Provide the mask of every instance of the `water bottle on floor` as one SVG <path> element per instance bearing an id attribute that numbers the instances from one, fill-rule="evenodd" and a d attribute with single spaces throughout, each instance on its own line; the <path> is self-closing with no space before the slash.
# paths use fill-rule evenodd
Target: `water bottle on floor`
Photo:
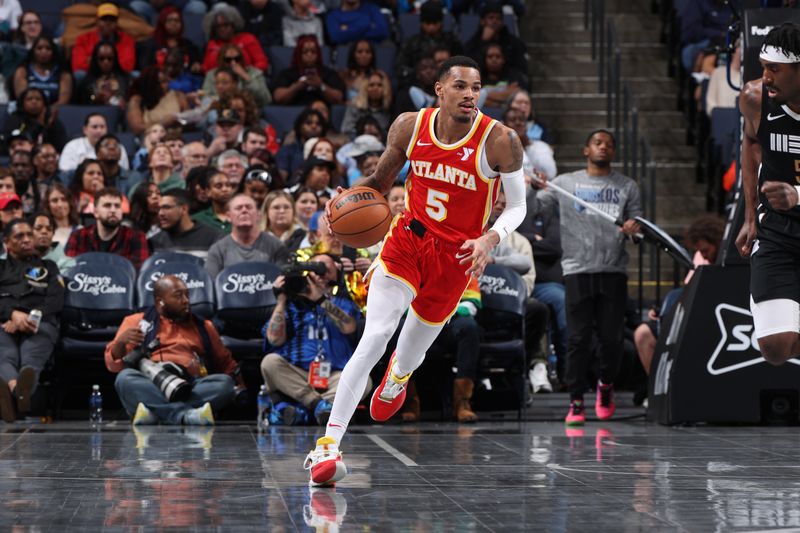
<path id="1" fill-rule="evenodd" d="M 103 414 L 102 395 L 98 384 L 93 385 L 89 403 L 90 405 L 90 412 L 89 419 L 92 427 L 97 427 L 103 423 Z"/>
<path id="2" fill-rule="evenodd" d="M 257 426 L 259 430 L 266 429 L 269 425 L 269 419 L 272 403 L 265 385 L 261 385 L 257 398 Z"/>

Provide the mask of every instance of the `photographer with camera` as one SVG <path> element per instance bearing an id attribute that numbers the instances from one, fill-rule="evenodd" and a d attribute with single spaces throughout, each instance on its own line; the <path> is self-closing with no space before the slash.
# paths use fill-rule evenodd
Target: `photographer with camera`
<path id="1" fill-rule="evenodd" d="M 117 373 L 115 387 L 125 409 L 132 416 L 134 425 L 157 424 L 214 425 L 214 413 L 234 400 L 234 374 L 237 368 L 229 350 L 225 348 L 211 321 L 201 319 L 191 313 L 188 289 L 183 281 L 171 274 L 160 278 L 154 285 L 154 306 L 141 313 L 136 313 L 125 318 L 119 328 L 115 339 L 106 346 L 105 363 L 109 371 Z"/>
<path id="2" fill-rule="evenodd" d="M 341 371 L 353 353 L 356 343 L 355 335 L 357 322 L 361 315 L 359 309 L 349 298 L 346 291 L 339 286 L 341 267 L 330 255 L 315 255 L 311 262 L 290 264 L 274 282 L 278 303 L 265 327 L 266 342 L 275 351 L 265 356 L 260 366 L 267 389 L 274 399 L 283 395 L 299 405 L 284 401 L 276 403 L 270 418 L 271 423 L 291 425 L 304 423 L 308 413 L 312 413 L 318 423 L 324 427 L 330 414 Z M 370 390 L 369 383 L 363 394 Z"/>

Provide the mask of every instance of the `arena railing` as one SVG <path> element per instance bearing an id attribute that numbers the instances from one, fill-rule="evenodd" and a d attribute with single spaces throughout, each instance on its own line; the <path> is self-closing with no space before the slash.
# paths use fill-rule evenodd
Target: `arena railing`
<path id="1" fill-rule="evenodd" d="M 606 125 L 616 135 L 618 144 L 617 155 L 624 174 L 635 180 L 640 187 L 644 217 L 656 224 L 657 190 L 657 168 L 650 142 L 640 130 L 640 112 L 633 91 L 622 75 L 622 58 L 620 42 L 614 20 L 608 16 L 605 0 L 584 0 L 584 28 L 591 33 L 591 58 L 597 63 L 598 93 L 606 96 Z M 661 263 L 660 250 L 657 246 L 643 242 L 638 255 L 638 307 L 641 313 L 644 308 L 644 286 L 655 285 L 655 306 L 661 305 Z M 672 284 L 677 286 L 681 273 L 679 264 L 673 260 Z M 645 280 L 645 260 L 647 261 L 650 279 Z"/>

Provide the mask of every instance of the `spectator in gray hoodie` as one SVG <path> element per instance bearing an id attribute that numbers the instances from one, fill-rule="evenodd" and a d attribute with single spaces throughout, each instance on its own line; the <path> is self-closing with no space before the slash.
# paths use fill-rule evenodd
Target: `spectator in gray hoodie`
<path id="1" fill-rule="evenodd" d="M 560 197 L 551 188 L 539 192 L 538 199 L 543 208 L 557 203 L 559 207 L 561 240 L 563 250 L 562 263 L 566 293 L 566 311 L 568 335 L 565 380 L 570 393 L 570 409 L 565 421 L 567 425 L 582 425 L 585 421 L 583 394 L 588 387 L 587 376 L 592 356 L 593 335 L 598 336 L 600 348 L 599 374 L 595 411 L 601 421 L 610 418 L 615 411 L 613 383 L 618 373 L 622 352 L 624 318 L 627 296 L 627 274 L 628 255 L 625 249 L 625 236 L 641 231 L 634 218 L 642 214 L 639 188 L 634 181 L 611 168 L 615 153 L 616 143 L 612 134 L 605 130 L 596 130 L 589 135 L 582 154 L 587 158 L 587 169 L 557 176 L 552 182 L 603 211 L 624 222 L 619 228 L 575 202 Z"/>

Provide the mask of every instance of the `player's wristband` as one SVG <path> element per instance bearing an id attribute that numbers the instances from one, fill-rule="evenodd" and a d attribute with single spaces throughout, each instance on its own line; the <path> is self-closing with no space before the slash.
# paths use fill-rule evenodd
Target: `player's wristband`
<path id="1" fill-rule="evenodd" d="M 794 186 L 795 190 L 796 189 L 798 197 L 797 203 L 796 205 L 800 206 L 800 186 Z"/>

